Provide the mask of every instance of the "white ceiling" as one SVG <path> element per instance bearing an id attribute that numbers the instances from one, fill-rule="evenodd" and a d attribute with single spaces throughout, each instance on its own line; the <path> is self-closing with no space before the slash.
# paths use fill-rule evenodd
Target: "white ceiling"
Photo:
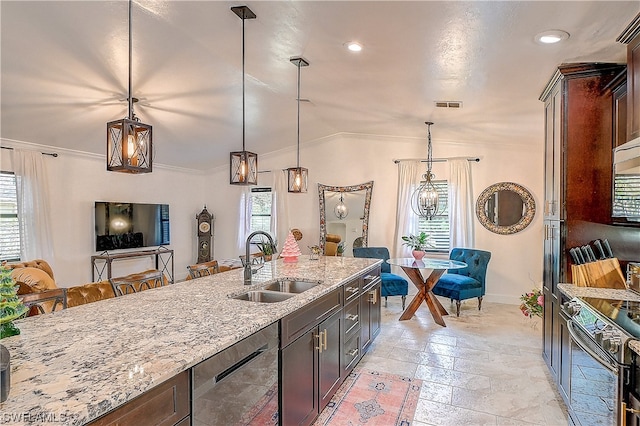
<path id="1" fill-rule="evenodd" d="M 529 2 L 389 1 L 251 1 L 247 2 L 138 0 L 133 5 L 133 96 L 142 99 L 135 109 L 142 122 L 153 126 L 156 163 L 204 170 L 229 163 L 229 152 L 242 149 L 242 22 L 229 7 L 247 4 L 258 17 L 245 22 L 246 60 L 246 149 L 261 154 L 290 148 L 296 144 L 296 67 L 289 62 L 290 57 L 303 55 L 312 65 L 302 69 L 301 97 L 311 101 L 301 103 L 301 144 L 342 132 L 425 138 L 425 120 L 435 121 L 432 131 L 434 144 L 439 140 L 468 142 L 478 140 L 516 144 L 541 144 L 542 105 L 537 98 L 559 63 L 587 61 L 626 62 L 626 47 L 614 40 L 640 10 L 640 2 L 533 1 Z M 1 1 L 1 138 L 102 154 L 106 152 L 106 123 L 127 115 L 128 40 L 127 1 Z M 571 33 L 570 39 L 557 45 L 539 45 L 533 35 L 547 29 L 561 29 Z M 463 101 L 462 110 L 435 109 L 435 100 Z M 365 49 L 357 55 L 346 50 L 343 43 L 352 40 L 361 42 Z"/>

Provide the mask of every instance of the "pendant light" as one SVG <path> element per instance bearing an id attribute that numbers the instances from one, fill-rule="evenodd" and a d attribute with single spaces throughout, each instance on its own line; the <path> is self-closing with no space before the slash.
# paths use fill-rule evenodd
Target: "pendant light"
<path id="1" fill-rule="evenodd" d="M 334 208 L 334 213 L 338 219 L 342 220 L 343 219 L 347 217 L 349 213 L 348 209 L 344 202 L 343 197 L 343 192 L 341 192 L 340 195 L 340 199 L 339 201 Z"/>
<path id="2" fill-rule="evenodd" d="M 424 122 L 428 127 L 427 169 L 420 186 L 413 192 L 411 199 L 411 207 L 415 214 L 429 220 L 439 213 L 439 197 L 438 192 L 432 181 L 435 176 L 432 172 L 432 165 L 433 161 L 432 156 L 432 146 L 430 126 L 434 124 L 433 122 Z"/>
<path id="3" fill-rule="evenodd" d="M 290 59 L 290 62 L 297 66 L 297 148 L 297 166 L 292 168 L 287 168 L 288 176 L 288 192 L 293 193 L 306 193 L 308 188 L 308 169 L 300 167 L 300 87 L 300 83 L 301 67 L 305 66 L 309 66 L 309 62 L 301 57 L 295 57 Z"/>
<path id="4" fill-rule="evenodd" d="M 148 173 L 152 171 L 152 125 L 142 124 L 135 115 L 133 105 L 138 100 L 132 96 L 132 1 L 129 0 L 128 11 L 129 50 L 128 87 L 128 117 L 107 123 L 107 171 L 113 171 L 137 174 L 142 173 Z"/>
<path id="5" fill-rule="evenodd" d="M 246 6 L 238 6 L 230 8 L 242 21 L 242 72 L 243 76 L 242 85 L 242 151 L 230 152 L 230 184 L 239 185 L 257 185 L 258 160 L 257 154 L 245 150 L 245 20 L 250 19 L 255 19 L 256 15 Z"/>

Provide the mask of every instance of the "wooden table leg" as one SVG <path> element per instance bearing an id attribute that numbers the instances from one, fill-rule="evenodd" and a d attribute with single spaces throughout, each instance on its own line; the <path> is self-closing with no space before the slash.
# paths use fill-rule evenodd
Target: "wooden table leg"
<path id="1" fill-rule="evenodd" d="M 424 299 L 436 323 L 446 328 L 446 325 L 442 316 L 449 314 L 431 291 L 445 270 L 439 269 L 433 269 L 430 275 L 425 281 L 418 269 L 410 268 L 402 268 L 415 286 L 417 287 L 418 292 L 401 316 L 399 320 L 406 320 L 411 319 L 421 304 Z"/>

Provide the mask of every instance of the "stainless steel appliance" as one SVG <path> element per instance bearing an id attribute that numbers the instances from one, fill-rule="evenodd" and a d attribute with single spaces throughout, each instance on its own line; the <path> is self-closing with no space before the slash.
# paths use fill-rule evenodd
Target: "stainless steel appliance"
<path id="1" fill-rule="evenodd" d="M 192 425 L 214 425 L 278 424 L 278 357 L 279 337 L 278 324 L 274 323 L 202 362 L 192 368 Z"/>
<path id="2" fill-rule="evenodd" d="M 568 363 L 570 373 L 568 391 L 570 421 L 577 426 L 624 425 L 627 416 L 626 405 L 631 384 L 631 368 L 634 356 L 627 343 L 640 336 L 640 303 L 626 301 L 591 298 L 577 298 L 563 304 L 561 312 L 563 317 L 567 322 L 567 330 L 570 338 Z"/>

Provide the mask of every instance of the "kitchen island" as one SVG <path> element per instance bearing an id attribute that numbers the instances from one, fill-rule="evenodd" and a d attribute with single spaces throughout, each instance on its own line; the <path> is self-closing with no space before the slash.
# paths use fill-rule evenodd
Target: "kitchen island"
<path id="1" fill-rule="evenodd" d="M 226 348 L 307 305 L 379 265 L 381 260 L 359 258 L 325 257 L 312 261 L 303 255 L 297 263 L 269 262 L 255 274 L 251 286 L 243 286 L 243 270 L 234 270 L 139 293 L 80 306 L 57 312 L 15 321 L 22 334 L 1 340 L 11 354 L 11 389 L 8 400 L 0 405 L 3 424 L 40 424 L 46 421 L 72 425 L 86 424 L 117 408 Z M 232 298 L 282 278 L 319 281 L 319 285 L 278 303 L 258 303 Z"/>

